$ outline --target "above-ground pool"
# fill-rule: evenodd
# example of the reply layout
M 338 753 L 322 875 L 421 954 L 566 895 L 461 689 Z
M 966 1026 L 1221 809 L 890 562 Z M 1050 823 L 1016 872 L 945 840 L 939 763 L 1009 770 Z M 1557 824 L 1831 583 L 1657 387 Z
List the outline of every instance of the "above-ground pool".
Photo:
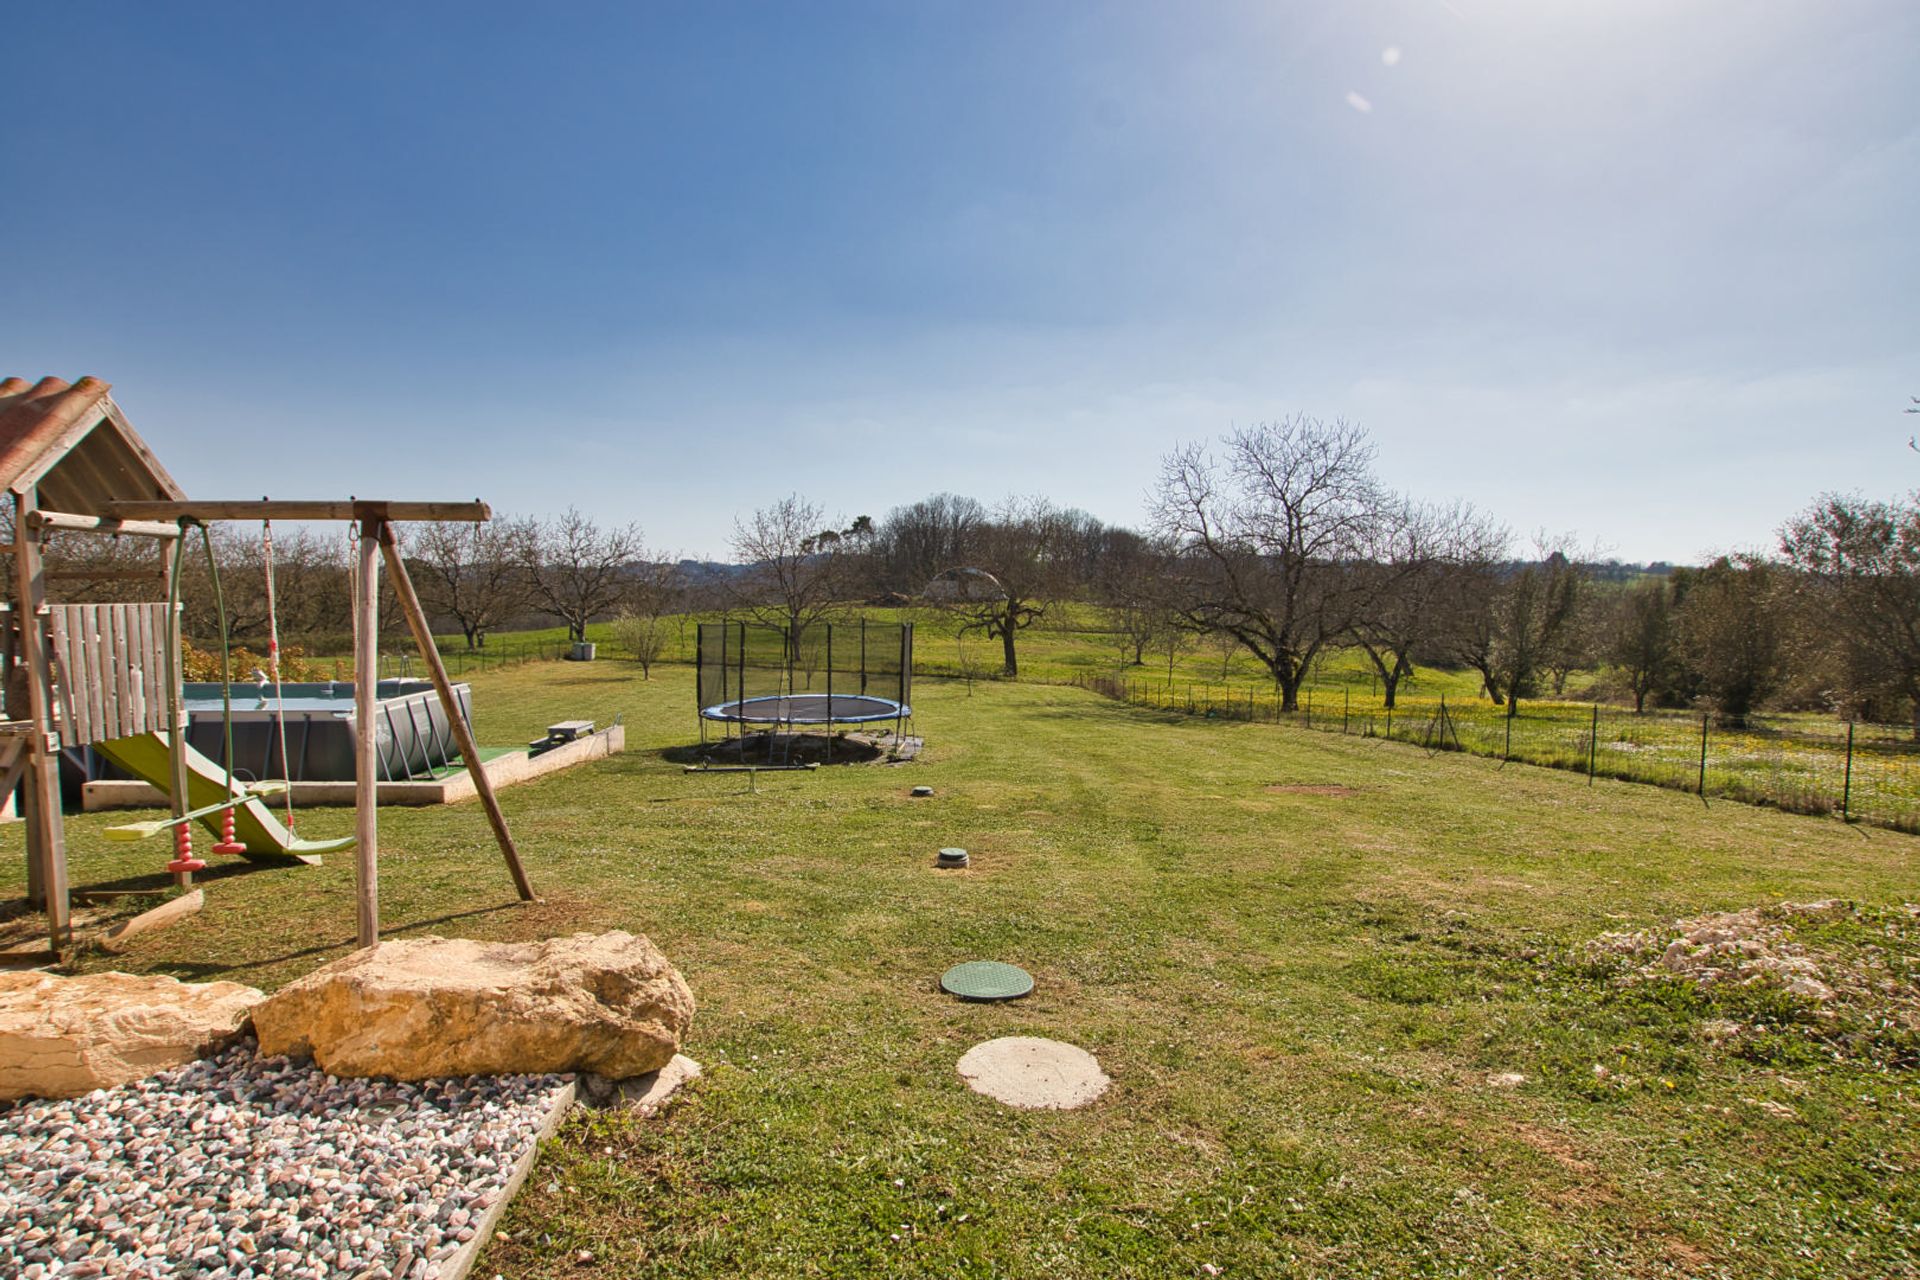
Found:
M 246 780 L 351 781 L 355 778 L 354 694 L 351 682 L 285 683 L 277 700 L 272 686 L 232 685 L 231 707 L 235 773 Z M 462 763 L 447 715 L 430 683 L 416 678 L 378 681 L 375 729 L 381 781 L 424 779 Z M 185 709 L 189 717 L 188 744 L 211 760 L 224 765 L 225 745 L 220 684 L 188 682 L 184 687 Z M 471 686 L 462 683 L 452 686 L 462 716 L 471 723 Z M 93 777 L 119 776 L 118 772 L 96 755 L 88 772 Z M 282 759 L 276 711 L 284 713 L 286 757 Z

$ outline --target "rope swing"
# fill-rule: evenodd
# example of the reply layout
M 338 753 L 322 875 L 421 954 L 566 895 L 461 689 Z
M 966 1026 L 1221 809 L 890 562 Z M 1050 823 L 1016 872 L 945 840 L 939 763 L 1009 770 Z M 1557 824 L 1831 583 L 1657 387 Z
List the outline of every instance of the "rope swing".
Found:
M 231 798 L 235 793 L 234 750 L 231 703 L 230 637 L 228 620 L 216 557 L 208 528 L 203 524 L 200 528 L 216 609 L 220 641 L 225 780 L 228 802 L 222 814 L 221 836 L 211 847 L 212 852 L 229 855 L 245 854 L 247 847 L 236 839 L 234 805 Z M 184 752 L 184 729 L 176 733 Z M 188 829 L 183 822 L 181 831 Z M 180 543 L 185 541 L 184 530 Z
M 288 758 L 277 619 L 275 567 L 271 519 L 262 519 L 262 537 L 266 603 L 269 633 L 267 650 L 268 674 L 274 688 L 276 730 L 282 767 L 288 784 L 283 796 L 285 824 L 290 834 L 294 831 L 295 819 L 292 796 L 292 769 Z

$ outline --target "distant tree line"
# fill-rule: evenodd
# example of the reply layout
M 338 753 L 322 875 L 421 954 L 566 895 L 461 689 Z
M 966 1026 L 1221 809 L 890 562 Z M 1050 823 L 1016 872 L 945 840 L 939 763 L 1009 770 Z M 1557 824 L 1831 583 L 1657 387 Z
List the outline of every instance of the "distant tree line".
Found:
M 552 517 L 409 527 L 403 536 L 411 574 L 438 626 L 481 650 L 491 633 L 550 620 L 583 640 L 590 622 L 612 621 L 616 643 L 650 669 L 691 612 L 724 612 L 796 628 L 867 603 L 946 609 L 962 630 L 996 647 L 1001 674 L 1018 676 L 1021 634 L 1076 605 L 1098 609 L 1119 665 L 1149 666 L 1202 646 L 1228 665 L 1238 653 L 1256 661 L 1290 710 L 1322 658 L 1337 649 L 1364 652 L 1389 706 L 1424 667 L 1472 670 L 1496 705 L 1565 694 L 1574 672 L 1594 672 L 1578 693 L 1649 707 L 1701 707 L 1736 725 L 1761 708 L 1815 709 L 1875 720 L 1910 719 L 1920 741 L 1920 494 L 1896 502 L 1828 494 L 1785 523 L 1772 551 L 1726 554 L 1701 567 L 1626 566 L 1579 554 L 1567 538 L 1538 533 L 1522 545 L 1504 525 L 1464 504 L 1435 504 L 1391 491 L 1377 478 L 1373 443 L 1352 423 L 1299 417 L 1237 429 L 1211 444 L 1179 446 L 1162 459 L 1146 529 L 1117 527 L 1035 495 L 988 504 L 943 492 L 874 517 L 837 518 L 796 493 L 737 519 L 727 567 L 674 559 L 647 548 L 637 524 L 605 525 L 574 509 Z M 323 653 L 345 651 L 350 601 L 349 540 L 294 528 L 275 537 L 276 599 L 281 640 Z M 158 562 L 150 544 L 70 537 L 49 547 L 60 598 L 156 599 Z M 235 643 L 263 650 L 267 621 L 260 531 L 222 524 L 211 535 Z M 211 577 L 196 541 L 182 577 L 188 632 L 204 645 L 217 634 Z M 382 626 L 397 631 L 397 610 L 383 601 Z

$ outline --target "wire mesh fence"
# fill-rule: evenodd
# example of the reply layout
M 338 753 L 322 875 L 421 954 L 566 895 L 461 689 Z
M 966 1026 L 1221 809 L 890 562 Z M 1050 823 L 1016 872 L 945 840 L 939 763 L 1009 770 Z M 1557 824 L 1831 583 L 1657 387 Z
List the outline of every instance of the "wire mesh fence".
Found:
M 1288 724 L 1319 731 L 1394 741 L 1436 752 L 1451 751 L 1652 785 L 1810 814 L 1825 814 L 1920 833 L 1920 747 L 1903 726 L 1843 722 L 1815 715 L 1758 715 L 1739 728 L 1719 724 L 1707 713 L 1676 711 L 1633 712 L 1630 708 L 1592 703 L 1523 702 L 1517 710 L 1481 701 L 1402 695 L 1393 706 L 1345 687 L 1301 690 L 1298 710 L 1283 713 L 1278 695 L 1256 688 L 1195 684 L 1107 676 L 1083 676 L 1075 683 L 1112 698 L 1177 714 Z
M 744 621 L 709 622 L 698 624 L 695 703 L 703 716 L 715 709 L 769 699 L 796 700 L 818 695 L 831 715 L 839 703 L 845 703 L 849 722 L 865 713 L 856 705 L 878 700 L 909 707 L 914 666 L 912 624 L 859 620 L 843 623 L 816 622 L 792 628 Z
M 568 657 L 573 647 L 567 640 L 542 640 L 513 643 L 473 650 L 441 647 L 441 659 L 450 676 L 457 679 L 468 674 L 516 667 L 533 661 L 556 661 Z M 426 677 L 425 668 L 418 654 L 407 649 L 380 653 L 378 668 L 379 678 Z M 352 662 L 334 660 L 336 666 L 343 666 L 350 677 Z M 314 659 L 316 663 L 325 664 L 328 659 Z

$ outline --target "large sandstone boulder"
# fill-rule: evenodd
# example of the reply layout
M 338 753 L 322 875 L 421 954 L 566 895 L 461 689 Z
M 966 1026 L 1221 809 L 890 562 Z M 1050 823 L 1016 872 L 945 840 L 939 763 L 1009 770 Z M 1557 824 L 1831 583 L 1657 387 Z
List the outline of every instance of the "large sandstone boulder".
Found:
M 474 1074 L 588 1072 L 620 1080 L 658 1070 L 671 1062 L 694 1013 L 693 995 L 662 953 L 644 937 L 615 931 L 516 945 L 434 937 L 389 941 L 331 963 L 281 989 L 254 1012 L 262 1053 L 306 1055 L 331 1074 L 415 1079 Z
M 261 991 L 232 982 L 189 984 L 173 978 L 113 972 L 72 977 L 35 973 L 0 973 L 0 1101 L 26 1096 L 70 1097 L 136 1080 L 214 1052 L 235 1040 L 245 1027 L 251 1010 L 264 998 Z

